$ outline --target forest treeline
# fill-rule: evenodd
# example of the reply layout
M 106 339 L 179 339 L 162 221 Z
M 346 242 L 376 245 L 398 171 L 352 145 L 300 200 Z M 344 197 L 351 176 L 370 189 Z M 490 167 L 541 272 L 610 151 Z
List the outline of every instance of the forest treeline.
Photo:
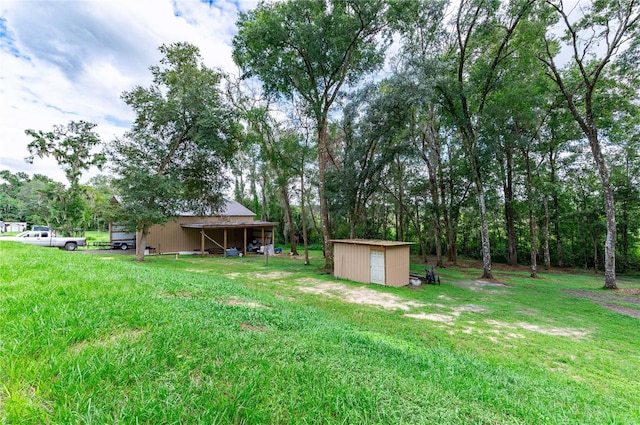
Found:
M 616 273 L 640 267 L 640 72 L 639 4 L 634 0 L 600 1 L 569 8 L 556 0 L 463 1 L 458 4 L 421 0 L 293 0 L 263 5 L 240 15 L 233 43 L 234 60 L 243 74 L 239 79 L 205 67 L 196 47 L 183 43 L 160 47 L 165 58 L 151 69 L 155 82 L 148 88 L 136 87 L 122 96 L 138 118 L 127 135 L 105 145 L 104 155 L 91 158 L 74 172 L 86 171 L 91 165 L 104 166 L 108 172 L 80 186 L 70 173 L 68 186 L 42 176 L 2 171 L 0 190 L 2 220 L 99 229 L 119 214 L 109 202 L 113 194 L 129 197 L 125 204 L 138 206 L 127 212 L 138 230 L 168 218 L 186 204 L 195 209 L 218 204 L 224 190 L 265 220 L 280 222 L 278 238 L 297 252 L 299 244 L 322 244 L 327 267 L 332 265 L 331 238 L 369 238 L 411 241 L 416 254 L 434 256 L 439 266 L 463 256 L 482 260 L 484 277 L 491 277 L 492 261 L 529 265 L 534 277 L 540 267 L 583 267 L 605 272 L 605 287 L 615 288 Z M 53 156 L 52 146 L 61 141 L 30 129 L 32 156 Z

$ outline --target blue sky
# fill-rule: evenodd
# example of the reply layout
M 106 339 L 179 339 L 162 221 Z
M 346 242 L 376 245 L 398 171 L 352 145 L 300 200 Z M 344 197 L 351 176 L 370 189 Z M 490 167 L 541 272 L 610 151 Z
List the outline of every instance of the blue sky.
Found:
M 122 92 L 138 85 L 147 86 L 152 79 L 148 67 L 156 64 L 160 58 L 158 47 L 164 43 L 187 41 L 199 47 L 206 64 L 233 74 L 239 74 L 231 58 L 231 45 L 238 13 L 255 7 L 258 0 L 231 0 L 181 1 L 159 0 L 13 1 L 2 0 L 0 7 L 0 169 L 44 174 L 65 183 L 64 175 L 53 160 L 36 159 L 32 165 L 25 163 L 29 140 L 23 130 L 28 129 L 50 131 L 53 125 L 65 124 L 72 120 L 84 120 L 98 124 L 96 129 L 105 143 L 129 129 L 133 113 L 120 99 Z

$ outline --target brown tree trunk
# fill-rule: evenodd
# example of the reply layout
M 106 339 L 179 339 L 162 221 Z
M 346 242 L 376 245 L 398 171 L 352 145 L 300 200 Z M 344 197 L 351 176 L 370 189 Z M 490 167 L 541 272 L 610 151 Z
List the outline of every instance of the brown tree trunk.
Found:
M 550 174 L 550 181 L 553 192 L 552 198 L 554 210 L 554 234 L 556 239 L 557 259 L 557 263 L 559 267 L 563 267 L 563 250 L 561 237 L 559 224 L 560 220 L 559 201 L 556 191 L 556 169 L 554 151 L 553 147 L 550 147 L 549 152 Z
M 529 219 L 530 241 L 530 263 L 531 271 L 530 275 L 533 279 L 537 277 L 537 237 L 534 213 L 533 190 L 533 182 L 531 166 L 529 155 L 529 153 L 526 149 L 523 153 L 525 161 L 526 171 L 527 175 L 526 179 L 527 183 L 527 191 L 528 207 Z
M 617 289 L 616 278 L 616 273 L 615 248 L 617 233 L 615 213 L 615 205 L 613 192 L 610 181 L 609 173 L 597 136 L 595 129 L 589 136 L 589 140 L 594 158 L 599 171 L 603 192 L 606 216 L 607 230 L 604 253 L 605 283 L 602 289 Z
M 436 251 L 436 267 L 443 267 L 442 248 L 442 233 L 440 200 L 438 188 L 438 176 L 440 159 L 439 156 L 439 149 L 435 146 L 431 146 L 428 157 L 427 165 L 429 177 L 430 190 L 433 206 L 433 220 L 435 233 Z M 435 141 L 432 145 L 436 145 Z
M 504 208 L 507 234 L 508 248 L 508 264 L 514 266 L 518 264 L 516 240 L 515 223 L 514 195 L 513 190 L 513 170 L 512 157 L 513 155 L 511 147 L 507 146 L 505 148 L 505 165 L 503 187 L 505 199 L 505 204 Z
M 145 257 L 145 252 L 147 244 L 147 239 L 149 231 L 149 225 L 144 224 L 140 232 L 140 238 L 136 246 L 136 262 L 143 262 Z
M 472 165 L 474 172 L 474 177 L 477 193 L 477 194 L 481 225 L 481 239 L 482 249 L 483 271 L 482 278 L 493 279 L 492 270 L 491 255 L 489 235 L 488 224 L 486 209 L 484 188 L 481 179 L 481 177 L 476 158 L 472 156 Z
M 290 254 L 296 256 L 298 255 L 296 241 L 295 229 L 293 221 L 288 189 L 286 184 L 281 186 L 281 194 L 283 199 L 283 203 L 285 208 L 285 215 L 286 219 L 289 229 L 289 240 L 291 247 Z
M 308 241 L 307 226 L 306 214 L 305 201 L 305 193 L 304 170 L 304 159 L 301 169 L 301 215 L 303 236 L 304 250 L 304 266 L 309 265 Z
M 333 253 L 331 239 L 331 228 L 326 195 L 326 175 L 329 157 L 328 152 L 328 136 L 326 124 L 326 120 L 321 119 L 318 126 L 318 143 L 317 145 L 318 159 L 320 207 L 321 223 L 323 239 L 323 249 L 325 261 L 325 268 L 332 271 L 334 266 Z
M 544 227 L 543 231 L 544 247 L 544 264 L 545 270 L 549 270 L 551 268 L 550 249 L 549 247 L 550 243 L 550 232 L 549 234 L 550 217 L 548 197 L 545 193 L 543 200 L 544 214 Z

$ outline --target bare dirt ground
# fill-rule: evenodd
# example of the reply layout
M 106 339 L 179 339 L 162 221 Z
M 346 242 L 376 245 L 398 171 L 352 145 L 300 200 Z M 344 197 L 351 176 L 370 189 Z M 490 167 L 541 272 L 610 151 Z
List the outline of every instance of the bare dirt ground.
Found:
M 602 306 L 612 311 L 629 316 L 640 319 L 640 308 L 630 307 L 612 303 L 619 302 L 636 305 L 640 306 L 640 288 L 625 288 L 627 289 L 622 289 L 606 291 L 604 290 L 598 292 L 582 290 L 568 290 L 567 292 L 572 294 L 590 299 Z
M 387 293 L 383 293 L 364 287 L 353 287 L 338 283 L 333 283 L 315 279 L 305 278 L 296 281 L 302 285 L 297 288 L 303 292 L 339 298 L 348 302 L 358 304 L 380 306 L 386 309 L 395 310 L 399 309 L 407 311 L 413 308 L 425 306 L 425 304 L 403 299 L 404 298 Z
M 504 284 L 493 281 L 485 280 L 477 280 L 475 281 L 455 281 L 451 282 L 452 285 L 468 289 L 474 291 L 481 291 L 499 293 L 508 288 L 509 286 Z

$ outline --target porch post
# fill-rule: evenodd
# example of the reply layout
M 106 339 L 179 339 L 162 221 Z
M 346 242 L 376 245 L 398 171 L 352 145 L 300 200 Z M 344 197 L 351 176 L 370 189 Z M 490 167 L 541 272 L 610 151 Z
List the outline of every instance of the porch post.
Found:
M 223 249 L 224 251 L 223 256 L 226 257 L 227 243 L 227 230 L 228 229 L 224 228 L 224 232 Z
M 201 228 L 200 232 L 201 240 L 201 255 L 204 255 L 205 237 L 205 233 L 204 228 Z
M 247 254 L 247 227 L 245 227 L 243 228 L 244 232 L 243 247 L 243 256 L 246 256 Z

